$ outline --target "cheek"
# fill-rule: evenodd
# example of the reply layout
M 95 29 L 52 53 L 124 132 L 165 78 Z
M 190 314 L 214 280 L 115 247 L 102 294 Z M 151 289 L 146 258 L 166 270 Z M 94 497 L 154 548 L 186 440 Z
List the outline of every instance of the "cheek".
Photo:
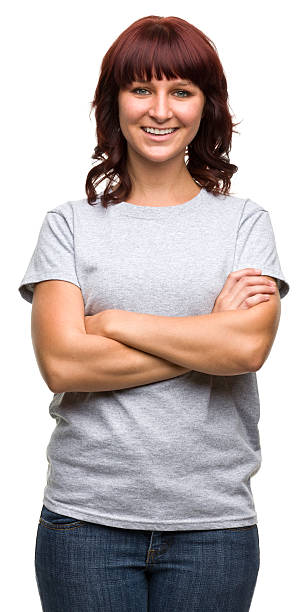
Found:
M 136 122 L 140 115 L 140 110 L 136 103 L 135 105 L 132 100 L 123 94 L 118 98 L 119 115 L 120 121 L 124 124 L 128 125 Z
M 122 114 L 122 119 L 125 124 L 126 124 L 127 128 L 132 127 L 136 124 L 139 124 L 140 120 L 144 113 L 143 109 L 141 110 L 135 106 L 131 105 L 129 105 L 129 106 Z
M 186 122 L 191 126 L 195 126 L 195 124 L 198 125 L 201 119 L 201 109 L 197 108 L 199 107 L 197 106 L 194 107 L 189 109 L 188 113 L 186 113 Z
M 198 105 L 199 104 L 194 104 L 182 109 L 173 110 L 177 118 L 181 123 L 183 125 L 187 128 L 194 129 L 199 123 L 201 119 L 201 110 Z

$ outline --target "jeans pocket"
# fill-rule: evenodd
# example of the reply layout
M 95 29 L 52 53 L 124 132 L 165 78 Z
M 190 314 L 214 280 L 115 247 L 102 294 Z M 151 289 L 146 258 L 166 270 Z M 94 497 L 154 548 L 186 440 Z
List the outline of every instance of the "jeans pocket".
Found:
M 75 528 L 86 524 L 86 522 L 69 516 L 60 514 L 50 510 L 43 504 L 39 520 L 39 524 L 46 528 L 59 530 Z

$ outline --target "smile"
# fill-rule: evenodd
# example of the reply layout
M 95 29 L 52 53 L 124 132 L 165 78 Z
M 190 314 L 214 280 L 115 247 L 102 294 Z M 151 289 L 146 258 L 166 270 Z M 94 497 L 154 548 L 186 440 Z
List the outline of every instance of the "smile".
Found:
M 142 127 L 143 130 L 147 132 L 152 133 L 161 134 L 170 133 L 178 129 L 179 128 L 160 128 Z
M 141 127 L 141 128 L 148 138 L 150 138 L 154 140 L 165 140 L 171 137 L 179 128 L 163 129 L 147 128 Z

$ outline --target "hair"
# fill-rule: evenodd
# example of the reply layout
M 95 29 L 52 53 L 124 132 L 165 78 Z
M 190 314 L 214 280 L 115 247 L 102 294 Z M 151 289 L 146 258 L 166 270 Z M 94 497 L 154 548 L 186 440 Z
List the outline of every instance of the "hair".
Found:
M 99 196 L 101 204 L 106 208 L 108 204 L 115 204 L 125 200 L 131 192 L 132 184 L 127 168 L 127 143 L 120 129 L 118 103 L 118 95 L 120 88 L 124 88 L 133 81 L 158 79 L 162 81 L 163 75 L 168 79 L 182 78 L 190 80 L 202 90 L 205 96 L 204 112 L 196 135 L 188 147 L 186 167 L 197 184 L 208 191 L 217 194 L 229 195 L 231 177 L 239 168 L 235 165 L 230 163 L 229 156 L 234 128 L 239 123 L 233 123 L 229 109 L 227 83 L 215 44 L 200 30 L 188 22 L 176 16 L 163 17 L 151 15 L 137 20 L 121 33 L 108 50 L 103 59 L 90 113 L 95 109 L 96 131 L 97 142 L 92 159 L 100 161 L 88 173 L 85 187 L 88 204 L 96 203 Z M 103 180 L 108 180 L 102 195 L 98 196 L 96 188 Z

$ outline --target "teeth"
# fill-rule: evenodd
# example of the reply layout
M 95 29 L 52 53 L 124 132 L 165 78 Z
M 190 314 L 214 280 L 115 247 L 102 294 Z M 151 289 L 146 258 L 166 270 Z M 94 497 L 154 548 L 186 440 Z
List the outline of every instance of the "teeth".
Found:
M 175 128 L 171 129 L 161 129 L 161 130 L 150 128 L 143 128 L 146 132 L 154 134 L 167 134 L 171 133 L 175 131 Z

